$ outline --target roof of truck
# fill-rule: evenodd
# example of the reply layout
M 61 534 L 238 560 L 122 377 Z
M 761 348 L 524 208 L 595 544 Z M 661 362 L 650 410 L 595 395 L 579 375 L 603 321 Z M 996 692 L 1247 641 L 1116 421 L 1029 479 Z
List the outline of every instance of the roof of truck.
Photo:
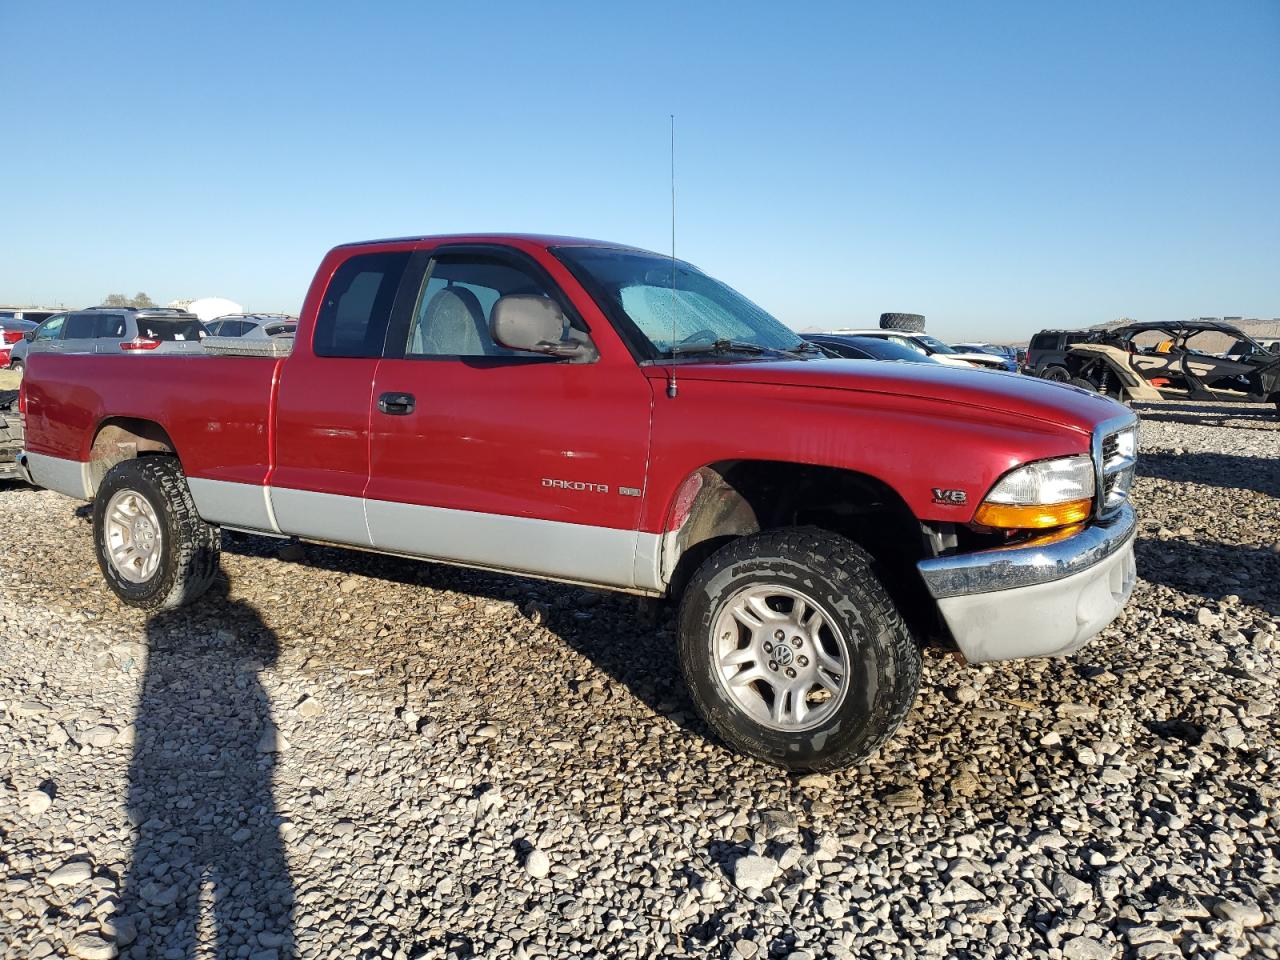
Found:
M 395 243 L 432 241 L 437 242 L 509 244 L 514 243 L 534 244 L 542 247 L 585 246 L 601 247 L 649 253 L 655 252 L 634 245 L 577 237 L 547 234 L 510 232 L 512 233 L 479 233 L 418 235 L 359 241 L 338 245 L 342 247 L 348 247 Z

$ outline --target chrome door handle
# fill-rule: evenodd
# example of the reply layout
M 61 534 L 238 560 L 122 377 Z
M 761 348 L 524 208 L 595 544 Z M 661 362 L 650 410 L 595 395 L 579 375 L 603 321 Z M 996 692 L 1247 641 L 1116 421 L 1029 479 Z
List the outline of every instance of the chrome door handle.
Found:
M 378 407 L 381 412 L 388 415 L 407 415 L 414 412 L 416 400 L 413 394 L 406 393 L 389 392 L 381 394 L 378 400 Z

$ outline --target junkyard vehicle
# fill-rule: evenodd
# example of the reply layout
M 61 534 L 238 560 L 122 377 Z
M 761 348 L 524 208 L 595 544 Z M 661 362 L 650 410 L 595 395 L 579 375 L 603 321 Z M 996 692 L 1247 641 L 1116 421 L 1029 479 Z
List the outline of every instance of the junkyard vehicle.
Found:
M 28 333 L 36 328 L 37 324 L 33 322 L 20 319 L 0 317 L 0 366 L 9 367 L 12 362 L 12 350 L 15 345 L 22 342 L 24 338 Z
M 911 333 L 882 329 L 849 330 L 841 329 L 830 332 L 834 335 L 869 337 L 884 339 L 915 351 L 945 365 L 1006 371 L 1010 369 L 1004 358 L 986 353 L 960 351 L 946 344 L 937 338 L 925 333 Z
M 933 364 L 939 363 L 938 359 L 885 338 L 820 333 L 803 335 L 804 339 L 821 347 L 839 357 L 847 359 L 866 359 Z
M 50 317 L 60 312 L 56 309 L 43 307 L 0 307 L 0 367 L 12 366 L 12 350 L 23 341 L 24 336 Z
M 1016 348 L 1007 344 L 972 343 L 960 343 L 952 345 L 953 349 L 961 353 L 985 353 L 1000 357 L 1006 361 L 1005 368 L 1011 372 L 1020 372 L 1022 361 Z
M 306 296 L 296 337 L 285 355 L 153 355 L 135 362 L 110 355 L 33 355 L 22 387 L 27 433 L 22 461 L 35 483 L 93 503 L 93 536 L 105 581 L 123 602 L 147 609 L 178 607 L 201 596 L 216 575 L 221 527 L 344 545 L 678 601 L 677 655 L 696 708 L 718 734 L 741 751 L 793 769 L 830 768 L 865 758 L 897 729 L 917 695 L 924 641 L 953 646 L 972 662 L 1070 653 L 1112 621 L 1133 585 L 1135 514 L 1127 500 L 1136 458 L 1134 414 L 1104 397 L 1023 378 L 939 366 L 832 359 L 726 285 L 673 258 L 625 247 L 557 237 L 470 234 L 341 245 L 325 257 Z
M 33 355 L 44 353 L 154 353 L 198 352 L 206 331 L 194 315 L 182 310 L 169 308 L 94 307 L 51 317 L 37 329 L 28 332 L 21 362 L 28 363 Z
M 1089 341 L 1072 345 L 1065 359 L 1073 384 L 1096 390 L 1121 401 L 1179 399 L 1274 403 L 1280 411 L 1280 354 L 1269 351 L 1234 326 L 1220 321 L 1198 321 L 1134 323 L 1095 334 Z
M 291 337 L 296 333 L 297 318 L 283 314 L 235 314 L 223 316 L 204 324 L 210 336 L 259 338 L 264 337 Z
M 1066 354 L 1071 345 L 1088 340 L 1093 333 L 1088 330 L 1044 330 L 1032 336 L 1022 363 L 1022 373 L 1064 383 L 1072 379 L 1066 364 Z

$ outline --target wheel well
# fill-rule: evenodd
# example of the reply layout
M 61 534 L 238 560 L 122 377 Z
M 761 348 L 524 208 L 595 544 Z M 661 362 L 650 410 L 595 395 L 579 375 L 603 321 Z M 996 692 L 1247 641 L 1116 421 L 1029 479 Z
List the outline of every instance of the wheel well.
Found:
M 89 464 L 91 493 L 95 493 L 109 470 L 118 463 L 141 456 L 160 454 L 176 455 L 176 450 L 166 431 L 158 423 L 140 418 L 113 418 L 100 424 L 90 449 Z
M 928 553 L 926 535 L 908 506 L 888 484 L 867 474 L 838 468 L 772 461 L 725 461 L 706 466 L 687 479 L 677 496 L 668 528 L 675 527 L 664 550 L 664 570 L 669 572 L 669 595 L 678 599 L 695 570 L 712 553 L 737 537 L 780 527 L 814 526 L 845 536 L 865 549 L 876 562 L 877 572 L 900 609 L 910 618 L 913 611 L 931 622 L 911 624 L 925 633 L 934 633 L 935 609 L 915 566 Z

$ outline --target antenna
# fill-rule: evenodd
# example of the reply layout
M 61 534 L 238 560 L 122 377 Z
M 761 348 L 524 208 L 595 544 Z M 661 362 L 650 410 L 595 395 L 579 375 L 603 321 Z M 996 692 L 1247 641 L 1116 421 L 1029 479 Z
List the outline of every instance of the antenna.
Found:
M 672 327 L 670 345 L 671 353 L 671 360 L 667 390 L 668 397 L 674 399 L 678 394 L 675 369 L 675 347 L 677 331 L 677 313 L 678 303 L 676 295 L 676 206 L 674 114 L 670 114 L 670 167 L 671 201 L 671 306 Z

